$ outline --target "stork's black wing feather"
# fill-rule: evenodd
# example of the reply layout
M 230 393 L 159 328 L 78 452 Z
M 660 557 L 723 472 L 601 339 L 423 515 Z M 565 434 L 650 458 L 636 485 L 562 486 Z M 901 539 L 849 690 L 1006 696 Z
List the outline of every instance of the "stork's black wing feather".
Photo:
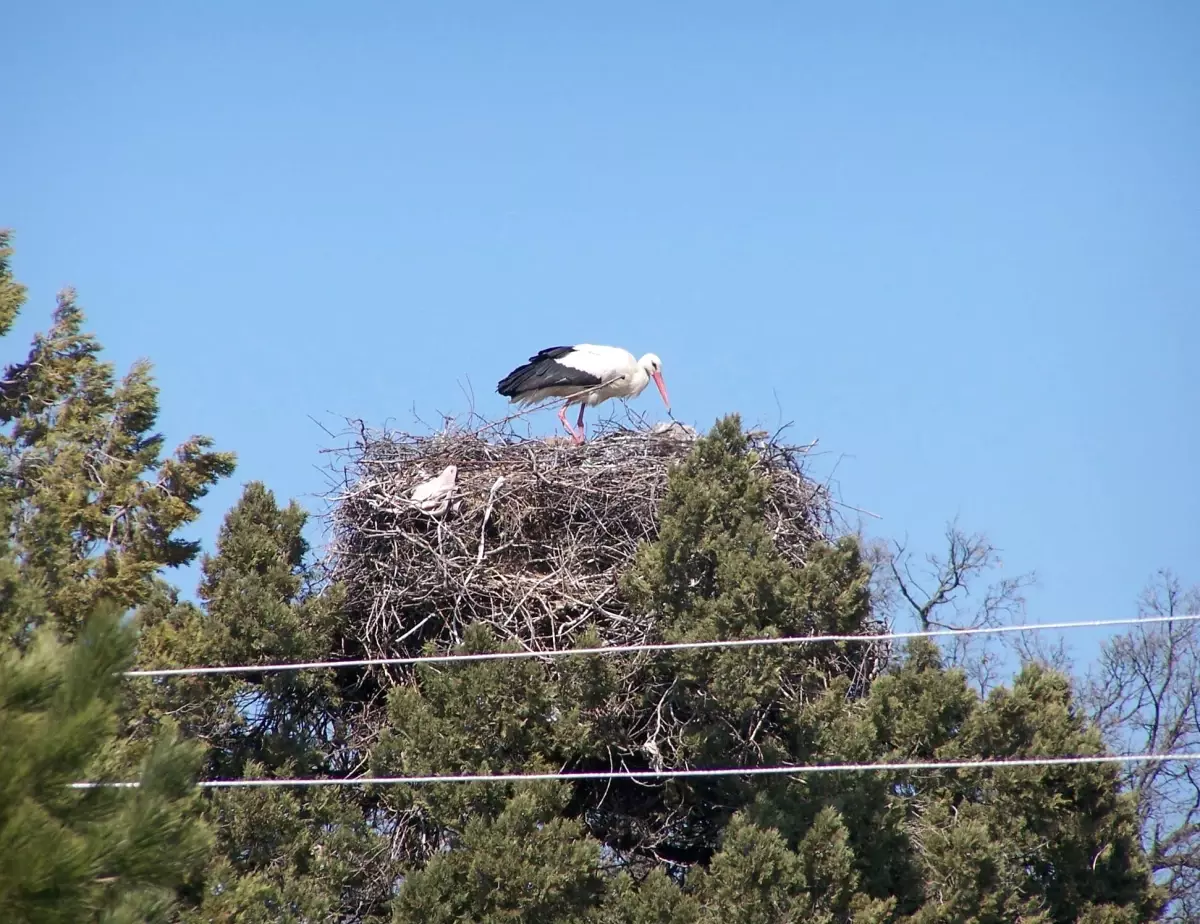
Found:
M 574 350 L 574 346 L 557 346 L 541 350 L 526 363 L 516 368 L 497 384 L 497 392 L 504 397 L 514 398 L 523 393 L 534 391 L 542 388 L 562 386 L 592 387 L 602 384 L 601 379 L 589 373 L 561 364 L 556 361 Z
M 553 360 L 558 359 L 574 351 L 575 346 L 556 346 L 541 350 L 535 355 L 529 358 L 529 362 L 532 363 L 545 359 Z

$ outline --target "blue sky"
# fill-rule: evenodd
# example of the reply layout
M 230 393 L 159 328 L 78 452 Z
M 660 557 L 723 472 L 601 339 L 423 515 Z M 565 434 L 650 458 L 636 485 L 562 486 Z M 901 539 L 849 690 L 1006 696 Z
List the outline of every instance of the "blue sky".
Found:
M 659 353 L 677 417 L 704 427 L 729 410 L 765 427 L 791 420 L 797 442 L 820 437 L 819 475 L 834 469 L 845 500 L 883 515 L 873 530 L 933 550 L 948 517 L 989 534 L 1005 552 L 1005 575 L 1037 569 L 1029 616 L 1039 620 L 1126 616 L 1150 573 L 1166 565 L 1200 581 L 1198 349 L 1200 326 L 1200 6 L 1187 2 L 1017 4 L 738 4 L 437 4 L 23 4 L 6 14 L 6 142 L 0 155 L 0 223 L 16 229 L 17 273 L 31 287 L 31 304 L 4 352 L 11 361 L 47 321 L 55 289 L 73 283 L 110 357 L 122 365 L 144 355 L 156 364 L 168 437 L 207 432 L 241 456 L 235 481 L 212 494 L 197 534 L 210 539 L 247 479 L 316 506 L 327 436 L 309 419 L 339 414 L 401 425 L 466 408 L 461 385 L 470 380 L 480 411 L 501 410 L 493 383 L 539 347 L 586 340 Z M 653 389 L 636 406 L 661 415 Z

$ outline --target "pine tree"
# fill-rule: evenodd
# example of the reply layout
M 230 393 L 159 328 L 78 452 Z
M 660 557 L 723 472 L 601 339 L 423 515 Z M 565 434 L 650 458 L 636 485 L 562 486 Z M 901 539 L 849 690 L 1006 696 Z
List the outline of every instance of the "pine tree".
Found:
M 595 907 L 604 895 L 605 883 L 600 872 L 600 845 L 585 836 L 580 822 L 563 816 L 569 794 L 564 786 L 526 787 L 508 800 L 494 818 L 485 813 L 472 814 L 464 825 L 457 849 L 434 857 L 423 869 L 410 873 L 396 900 L 394 921 L 398 924 L 448 924 L 461 921 L 477 921 L 489 924 L 518 920 L 530 924 L 554 924 L 595 919 Z
M 1150 881 L 1148 865 L 1138 843 L 1137 822 L 1129 797 L 1121 793 L 1114 767 L 1102 765 L 1062 766 L 902 773 L 854 779 L 843 776 L 810 780 L 803 797 L 834 805 L 847 801 L 856 808 L 849 821 L 867 824 L 854 840 L 865 845 L 877 837 L 890 838 L 909 873 L 888 879 L 889 892 L 913 922 L 952 920 L 1064 922 L 1082 920 L 1145 921 L 1157 917 L 1163 895 Z M 1066 677 L 1031 664 L 1018 675 L 1011 689 L 999 687 L 984 701 L 969 688 L 964 672 L 944 669 L 936 647 L 917 641 L 893 671 L 876 680 L 867 699 L 847 706 L 836 687 L 808 715 L 811 731 L 828 761 L 966 760 L 1103 753 L 1097 729 L 1087 726 L 1076 708 Z M 862 815 L 863 794 L 875 802 L 875 811 Z M 864 869 L 864 884 L 877 864 L 876 860 Z
M 26 361 L 7 366 L 0 388 L 0 626 L 8 682 L 3 741 L 7 816 L 3 884 L 13 915 L 0 914 L 2 920 L 157 920 L 210 839 L 181 820 L 197 795 L 187 784 L 199 761 L 192 748 L 175 745 L 173 721 L 133 724 L 136 740 L 128 738 L 132 688 L 112 672 L 129 660 L 133 638 L 126 629 L 111 637 L 108 615 L 92 616 L 99 605 L 125 608 L 168 593 L 160 570 L 192 561 L 199 545 L 179 538 L 178 531 L 198 516 L 197 504 L 214 482 L 232 472 L 233 455 L 212 451 L 208 438 L 192 437 L 169 458 L 163 458 L 163 438 L 154 431 L 158 398 L 148 363 L 138 363 L 118 382 L 69 290 L 60 295 L 51 330 L 36 337 Z M 12 278 L 8 235 L 0 232 L 0 336 L 9 333 L 25 300 L 25 289 Z M 142 777 L 139 790 L 60 791 L 67 782 L 90 775 L 119 780 Z M 78 638 L 82 641 L 65 652 L 53 643 Z M 9 849 L 28 835 L 30 850 Z M 29 660 L 21 660 L 17 652 L 29 648 Z
M 736 415 L 720 421 L 673 474 L 660 508 L 660 532 L 655 542 L 645 544 L 624 580 L 624 591 L 638 613 L 654 614 L 666 642 L 870 632 L 869 571 L 853 538 L 813 546 L 801 568 L 777 551 L 764 523 L 769 482 L 755 470 L 753 454 Z M 797 754 L 792 709 L 824 689 L 831 678 L 862 671 L 864 648 L 845 652 L 834 646 L 772 647 L 731 650 L 712 649 L 677 653 L 651 660 L 644 674 L 645 708 L 677 716 L 679 742 L 672 763 L 676 766 L 748 766 L 786 762 L 807 756 Z M 676 831 L 654 851 L 684 863 L 706 860 L 716 848 L 722 830 L 734 812 L 750 803 L 763 788 L 761 780 L 749 786 L 735 778 L 715 778 L 662 789 L 662 802 L 654 809 L 663 824 L 673 818 Z
M 207 855 L 211 837 L 198 816 L 198 791 L 193 787 L 202 749 L 169 733 L 158 735 L 141 764 L 137 789 L 114 788 L 74 789 L 70 785 L 100 773 L 117 742 L 120 671 L 130 666 L 134 641 L 132 631 L 121 625 L 118 611 L 110 608 L 93 613 L 76 642 L 65 648 L 47 628 L 37 633 L 25 654 L 10 645 L 0 656 L 0 920 L 34 924 L 100 922 L 150 922 L 167 920 L 175 893 Z
M 856 924 L 1133 922 L 1155 920 L 1162 901 L 1138 843 L 1137 819 L 1110 766 L 1055 767 L 1016 770 L 798 775 L 794 778 L 685 780 L 658 783 L 434 785 L 391 789 L 381 794 L 410 863 L 395 903 L 396 921 L 443 920 L 629 921 L 686 924 L 735 920 L 844 922 Z M 866 685 L 850 647 L 745 649 L 674 653 L 623 665 L 616 659 L 583 659 L 564 670 L 529 660 L 420 667 L 414 683 L 392 690 L 387 725 L 371 756 L 375 772 L 416 774 L 604 768 L 607 748 L 637 753 L 631 730 L 603 707 L 621 671 L 635 670 L 645 694 L 639 708 L 670 710 L 675 761 L 695 766 L 985 758 L 1101 752 L 1100 738 L 1078 713 L 1065 677 L 1033 666 L 982 701 L 930 644 L 914 644 L 888 672 Z M 657 539 L 644 547 L 624 581 L 624 593 L 670 640 L 865 631 L 871 618 L 868 569 L 851 537 L 813 548 L 802 566 L 783 558 L 764 527 L 765 491 L 736 418 L 723 420 L 671 477 Z M 501 646 L 481 627 L 467 634 L 461 651 L 488 651 Z
M 357 920 L 374 920 L 384 913 L 392 882 L 377 859 L 387 846 L 370 820 L 371 805 L 353 789 L 292 791 L 273 789 L 216 792 L 207 803 L 205 815 L 217 832 L 217 848 L 199 885 L 187 895 L 181 921 L 303 922 L 328 920 L 346 906 L 358 907 Z M 307 515 L 294 503 L 282 508 L 263 484 L 250 483 L 220 529 L 215 555 L 203 557 L 198 606 L 160 593 L 138 612 L 144 630 L 138 656 L 144 666 L 312 661 L 326 658 L 338 646 L 338 595 L 313 568 L 303 534 Z M 343 695 L 340 676 L 326 670 L 177 678 L 136 687 L 141 727 L 154 728 L 163 716 L 171 716 L 187 735 L 205 740 L 210 747 L 204 774 L 210 778 L 349 775 L 357 759 L 350 734 L 355 705 Z
M 233 472 L 233 454 L 212 451 L 209 438 L 195 435 L 177 448 L 171 458 L 163 458 L 164 438 L 154 431 L 159 399 L 148 362 L 139 362 L 118 382 L 111 364 L 100 360 L 101 344 L 83 328 L 85 319 L 72 290 L 61 292 L 50 331 L 36 336 L 26 361 L 7 366 L 0 387 L 0 510 L 6 514 L 7 532 L 20 567 L 25 606 L 11 611 L 0 631 L 20 641 L 46 618 L 64 639 L 72 637 L 97 601 L 105 598 L 130 607 L 146 600 L 159 569 L 188 564 L 199 551 L 198 543 L 178 537 L 179 529 L 197 519 L 197 502 L 217 480 Z M 0 335 L 8 334 L 24 302 L 26 290 L 12 279 L 8 233 L 0 231 Z

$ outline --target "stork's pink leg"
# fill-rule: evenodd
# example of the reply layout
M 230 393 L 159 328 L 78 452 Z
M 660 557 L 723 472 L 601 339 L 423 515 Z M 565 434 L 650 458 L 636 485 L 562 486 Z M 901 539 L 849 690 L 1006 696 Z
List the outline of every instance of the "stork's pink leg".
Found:
M 568 404 L 564 404 L 560 410 L 558 417 L 564 428 L 571 436 L 576 443 L 581 443 L 582 439 L 581 435 L 576 433 L 568 421 L 566 415 Z
M 584 417 L 586 406 L 587 405 L 581 402 L 577 421 L 578 435 L 577 442 L 580 443 L 584 442 L 585 438 Z

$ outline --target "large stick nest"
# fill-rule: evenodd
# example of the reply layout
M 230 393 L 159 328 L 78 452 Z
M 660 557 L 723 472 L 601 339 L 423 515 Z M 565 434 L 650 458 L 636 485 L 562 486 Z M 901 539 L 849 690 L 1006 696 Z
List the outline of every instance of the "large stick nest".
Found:
M 349 451 L 345 485 L 336 497 L 332 520 L 335 573 L 347 591 L 347 608 L 360 643 L 372 658 L 414 655 L 431 639 L 441 651 L 459 642 L 466 627 L 475 622 L 491 625 L 500 639 L 515 640 L 530 651 L 570 647 L 573 637 L 585 627 L 594 627 L 604 645 L 619 645 L 655 641 L 653 622 L 631 612 L 620 597 L 618 582 L 641 542 L 656 538 L 658 503 L 666 491 L 669 468 L 691 451 L 696 432 L 677 424 L 637 430 L 610 425 L 583 446 L 558 439 L 489 438 L 475 430 L 449 429 L 430 435 L 362 431 Z M 759 431 L 750 435 L 758 469 L 771 481 L 767 518 L 780 552 L 800 566 L 810 544 L 833 534 L 832 504 L 824 486 L 804 476 L 805 447 L 789 447 Z M 457 469 L 452 492 L 439 504 L 413 501 L 414 489 L 445 472 L 449 465 Z
M 603 646 L 662 641 L 655 620 L 632 610 L 620 593 L 620 581 L 642 542 L 657 538 L 659 508 L 672 466 L 690 454 L 697 434 L 681 426 L 630 429 L 610 423 L 581 447 L 562 439 L 539 440 L 451 426 L 429 435 L 361 430 L 346 454 L 331 519 L 334 575 L 346 590 L 347 632 L 369 658 L 419 655 L 427 643 L 442 652 L 459 643 L 470 624 L 487 623 L 499 638 L 535 652 L 573 647 L 582 631 L 594 632 Z M 704 856 L 716 834 L 697 808 L 707 797 L 668 792 L 665 782 L 578 785 L 573 807 L 595 836 L 624 856 L 689 863 Z M 629 661 L 626 686 L 597 707 L 592 718 L 605 732 L 607 764 L 569 762 L 572 769 L 653 768 L 691 765 L 685 734 L 690 719 L 664 707 L 675 685 L 650 669 L 654 655 L 639 655 Z M 812 546 L 843 531 L 826 487 L 805 475 L 807 447 L 793 447 L 760 432 L 750 434 L 756 468 L 769 482 L 766 517 L 779 552 L 802 567 Z M 862 691 L 887 655 L 875 644 L 812 652 L 829 674 L 852 677 L 852 695 Z M 445 835 L 413 805 L 397 816 L 393 850 L 415 863 L 441 848 Z M 730 759 L 753 764 L 762 759 L 755 733 L 774 711 L 766 706 Z M 451 493 L 421 498 L 422 486 L 446 475 L 451 465 L 456 470 Z M 412 683 L 412 671 L 398 669 L 392 679 Z M 569 668 L 560 660 L 549 669 L 556 675 Z

